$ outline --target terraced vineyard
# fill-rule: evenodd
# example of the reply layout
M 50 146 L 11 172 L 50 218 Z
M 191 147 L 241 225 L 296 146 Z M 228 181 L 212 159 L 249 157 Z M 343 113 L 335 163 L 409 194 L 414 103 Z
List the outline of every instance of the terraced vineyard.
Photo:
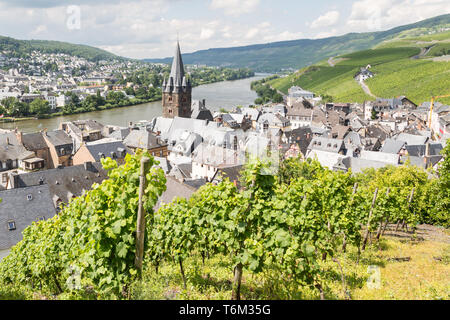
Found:
M 286 93 L 291 86 L 296 85 L 319 94 L 326 94 L 332 96 L 335 102 L 361 102 L 375 99 L 365 93 L 361 87 L 353 78 L 359 68 L 364 67 L 370 64 L 376 76 L 366 81 L 372 93 L 378 97 L 390 98 L 396 96 L 405 95 L 418 104 L 429 100 L 432 95 L 446 94 L 450 87 L 450 64 L 446 61 L 437 61 L 432 58 L 444 54 L 449 50 L 450 32 L 445 32 L 439 34 L 417 37 L 393 39 L 382 44 L 371 50 L 362 51 L 333 58 L 335 63 L 334 67 L 323 61 L 315 65 L 302 69 L 287 77 L 274 80 L 270 84 L 275 88 Z M 410 59 L 422 52 L 427 54 L 416 59 Z M 442 103 L 450 103 L 450 99 L 443 99 Z

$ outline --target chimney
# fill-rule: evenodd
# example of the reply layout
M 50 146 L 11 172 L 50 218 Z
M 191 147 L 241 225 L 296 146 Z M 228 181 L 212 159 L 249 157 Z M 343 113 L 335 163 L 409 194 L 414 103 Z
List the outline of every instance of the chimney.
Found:
M 6 144 L 9 145 L 10 145 L 10 142 L 9 137 L 6 137 Z
M 202 102 L 204 107 L 206 107 L 206 99 L 203 99 Z
M 430 144 L 428 141 L 426 144 L 426 149 L 424 159 L 425 169 L 428 169 L 429 162 L 430 156 Z
M 23 144 L 23 132 L 19 131 L 20 132 L 16 132 L 16 135 L 18 140 L 20 144 Z

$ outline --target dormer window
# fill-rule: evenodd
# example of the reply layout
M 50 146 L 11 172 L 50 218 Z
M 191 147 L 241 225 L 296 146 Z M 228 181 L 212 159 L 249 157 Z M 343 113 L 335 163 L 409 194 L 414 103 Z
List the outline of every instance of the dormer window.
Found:
M 27 200 L 30 201 L 34 198 L 33 197 L 30 193 L 28 196 L 27 194 Z
M 8 230 L 11 231 L 12 231 L 16 230 L 16 226 L 15 221 L 8 221 L 7 226 L 8 226 Z

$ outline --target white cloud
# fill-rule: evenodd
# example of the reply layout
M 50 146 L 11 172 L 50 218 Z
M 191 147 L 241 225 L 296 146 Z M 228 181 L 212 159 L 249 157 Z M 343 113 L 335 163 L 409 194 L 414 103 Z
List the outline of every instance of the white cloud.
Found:
M 210 39 L 215 33 L 215 30 L 214 30 L 210 28 L 202 28 L 200 36 L 201 39 L 204 40 Z
M 335 25 L 338 21 L 340 17 L 340 15 L 339 11 L 329 11 L 312 22 L 310 26 L 312 28 L 329 27 Z
M 216 9 L 223 9 L 226 14 L 234 16 L 238 16 L 245 13 L 249 13 L 253 11 L 259 4 L 261 0 L 212 0 L 211 8 Z
M 259 33 L 259 29 L 257 28 L 250 28 L 252 29 L 248 30 L 245 36 L 246 39 L 252 39 L 256 37 Z
M 446 0 L 379 0 L 375 1 L 371 0 L 361 0 L 355 2 L 352 6 L 352 11 L 347 23 L 349 27 L 353 28 L 355 32 L 362 31 L 384 30 L 396 26 L 415 22 L 450 12 L 450 1 Z

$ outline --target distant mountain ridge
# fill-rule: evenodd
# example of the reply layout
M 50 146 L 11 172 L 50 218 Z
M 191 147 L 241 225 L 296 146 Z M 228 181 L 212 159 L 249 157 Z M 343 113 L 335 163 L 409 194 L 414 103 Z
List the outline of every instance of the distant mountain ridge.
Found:
M 14 56 L 20 57 L 29 54 L 35 49 L 44 53 L 62 53 L 87 59 L 91 61 L 108 60 L 117 59 L 121 60 L 126 58 L 120 57 L 107 51 L 91 46 L 57 41 L 39 40 L 19 40 L 9 37 L 0 36 L 0 51 L 12 51 Z
M 248 67 L 261 72 L 275 72 L 285 69 L 298 69 L 318 62 L 329 57 L 357 51 L 369 49 L 384 41 L 394 38 L 406 31 L 421 28 L 431 28 L 443 25 L 450 24 L 450 14 L 446 14 L 411 24 L 398 27 L 385 31 L 365 33 L 350 33 L 342 36 L 319 39 L 306 39 L 286 41 L 237 47 L 208 49 L 182 55 L 186 64 L 199 64 L 213 66 L 240 67 Z M 144 59 L 148 62 L 159 63 L 171 63 L 172 57 L 161 59 Z

